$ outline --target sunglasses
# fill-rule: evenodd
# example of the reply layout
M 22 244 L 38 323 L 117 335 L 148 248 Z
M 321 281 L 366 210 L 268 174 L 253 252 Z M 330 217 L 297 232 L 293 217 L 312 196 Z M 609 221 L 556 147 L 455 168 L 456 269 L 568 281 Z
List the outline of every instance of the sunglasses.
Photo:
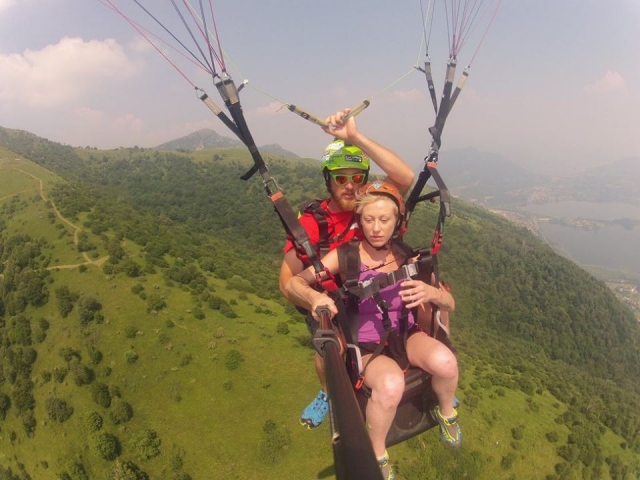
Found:
M 352 184 L 358 185 L 362 184 L 366 179 L 366 174 L 361 173 L 349 174 L 335 174 L 330 172 L 331 177 L 333 178 L 336 184 L 341 185 L 345 185 L 349 182 L 354 183 Z

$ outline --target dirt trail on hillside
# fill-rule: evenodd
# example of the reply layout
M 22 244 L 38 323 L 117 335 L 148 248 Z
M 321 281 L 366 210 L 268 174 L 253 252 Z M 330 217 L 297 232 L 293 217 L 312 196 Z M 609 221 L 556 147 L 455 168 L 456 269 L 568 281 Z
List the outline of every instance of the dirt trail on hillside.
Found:
M 64 223 L 66 223 L 73 231 L 73 243 L 77 248 L 78 242 L 78 235 L 83 230 L 61 214 L 54 201 L 49 199 L 44 192 L 44 183 L 42 179 L 34 175 L 19 168 L 15 169 L 32 178 L 38 182 L 38 190 L 40 197 L 51 205 L 57 218 Z M 109 256 L 105 256 L 98 259 L 92 260 L 86 252 L 82 252 L 82 255 L 86 262 L 75 264 L 52 266 L 47 267 L 48 270 L 61 269 L 71 269 L 79 267 L 81 265 L 93 265 L 99 268 L 105 263 Z

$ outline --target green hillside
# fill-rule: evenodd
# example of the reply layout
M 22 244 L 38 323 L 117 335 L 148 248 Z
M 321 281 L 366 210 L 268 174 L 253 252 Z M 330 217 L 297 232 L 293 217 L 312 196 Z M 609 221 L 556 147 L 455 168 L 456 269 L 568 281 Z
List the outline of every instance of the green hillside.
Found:
M 317 391 L 308 334 L 300 316 L 283 301 L 276 287 L 283 233 L 257 177 L 245 182 L 237 178 L 249 168 L 249 155 L 242 150 L 207 150 L 190 155 L 141 149 L 99 150 L 70 148 L 0 129 L 0 361 L 0 479 L 208 479 L 333 478 L 329 425 L 309 433 L 297 424 L 298 414 Z M 526 232 L 481 209 L 457 202 L 447 225 L 440 261 L 442 276 L 452 283 L 457 302 L 452 329 L 461 364 L 460 396 L 465 446 L 455 453 L 444 449 L 434 429 L 390 450 L 400 478 L 555 479 L 636 478 L 640 470 L 640 336 L 636 321 L 603 284 L 551 251 Z M 292 204 L 322 194 L 316 162 L 275 157 L 266 159 Z M 411 221 L 410 244 L 429 243 L 436 208 L 422 205 Z

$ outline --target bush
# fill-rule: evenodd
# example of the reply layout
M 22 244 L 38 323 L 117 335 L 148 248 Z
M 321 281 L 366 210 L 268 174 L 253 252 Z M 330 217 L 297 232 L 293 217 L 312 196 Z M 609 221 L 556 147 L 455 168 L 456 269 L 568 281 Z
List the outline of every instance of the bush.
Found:
M 63 400 L 56 398 L 48 398 L 45 403 L 46 408 L 50 419 L 62 423 L 68 419 L 73 413 L 74 409 Z
M 110 419 L 112 423 L 116 425 L 128 422 L 133 416 L 133 410 L 130 404 L 126 402 L 122 401 L 118 401 L 116 405 L 112 408 L 109 414 Z
M 138 329 L 134 326 L 127 326 L 124 331 L 125 337 L 131 339 L 136 337 Z
M 113 460 L 119 456 L 121 451 L 120 443 L 116 436 L 105 432 L 98 432 L 93 439 L 93 444 L 94 448 L 103 459 L 108 460 Z
M 85 425 L 90 432 L 95 432 L 99 431 L 102 427 L 103 423 L 103 419 L 101 415 L 96 412 L 92 412 L 86 417 L 85 421 Z
M 235 350 L 231 350 L 226 354 L 225 363 L 226 368 L 231 371 L 236 370 L 244 360 L 242 353 L 234 349 Z
M 127 363 L 130 364 L 135 364 L 138 360 L 139 356 L 138 355 L 135 351 L 129 351 L 125 352 L 125 358 Z
M 112 472 L 111 480 L 149 480 L 149 476 L 146 472 L 142 471 L 133 463 L 129 461 L 122 463 L 118 460 L 116 460 L 116 464 Z
M 159 448 L 161 441 L 158 437 L 156 432 L 152 430 L 145 430 L 134 439 L 134 444 L 140 458 L 145 459 L 151 459 L 161 454 Z
M 99 365 L 103 358 L 103 356 L 102 352 L 94 348 L 91 348 L 89 352 L 89 359 L 91 364 L 94 365 Z
M 80 363 L 72 363 L 70 370 L 72 372 L 74 383 L 79 386 L 92 383 L 95 377 L 93 370 Z
M 53 377 L 56 382 L 61 383 L 63 382 L 68 372 L 68 368 L 64 367 L 55 367 L 53 371 Z
M 260 456 L 265 463 L 273 464 L 277 463 L 285 454 L 291 442 L 291 437 L 288 429 L 279 429 L 273 421 L 267 420 L 263 428 L 263 432 L 265 433 L 265 437 L 260 445 Z
M 276 330 L 278 334 L 282 334 L 285 335 L 289 334 L 289 328 L 287 323 L 285 322 L 279 322 L 277 325 L 277 330 Z
M 93 385 L 91 393 L 93 401 L 102 407 L 107 408 L 111 405 L 111 397 L 109 391 L 108 386 L 102 383 L 97 383 Z

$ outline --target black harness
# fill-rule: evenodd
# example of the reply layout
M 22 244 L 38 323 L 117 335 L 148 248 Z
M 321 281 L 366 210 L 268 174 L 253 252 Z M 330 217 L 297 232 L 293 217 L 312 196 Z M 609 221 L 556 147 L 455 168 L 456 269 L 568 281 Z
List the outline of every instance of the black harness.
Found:
M 438 259 L 429 253 L 429 250 L 413 249 L 399 239 L 394 239 L 390 247 L 406 259 L 398 270 L 377 276 L 364 282 L 360 281 L 360 265 L 359 242 L 355 240 L 341 245 L 337 249 L 342 286 L 337 293 L 336 303 L 338 310 L 337 322 L 345 338 L 347 347 L 347 367 L 355 389 L 363 388 L 366 366 L 379 355 L 385 352 L 396 361 L 404 372 L 408 369 L 409 363 L 406 351 L 406 344 L 409 332 L 408 323 L 409 310 L 404 305 L 400 315 L 398 328 L 394 330 L 389 315 L 389 307 L 380 294 L 383 289 L 400 281 L 416 278 L 429 283 Z M 359 303 L 366 298 L 373 298 L 381 314 L 384 331 L 379 343 L 359 343 L 358 338 L 359 316 Z M 367 364 L 363 366 L 361 349 L 373 352 Z M 406 263 L 407 259 L 417 257 L 416 263 Z M 415 318 L 417 312 L 415 308 L 413 312 Z

